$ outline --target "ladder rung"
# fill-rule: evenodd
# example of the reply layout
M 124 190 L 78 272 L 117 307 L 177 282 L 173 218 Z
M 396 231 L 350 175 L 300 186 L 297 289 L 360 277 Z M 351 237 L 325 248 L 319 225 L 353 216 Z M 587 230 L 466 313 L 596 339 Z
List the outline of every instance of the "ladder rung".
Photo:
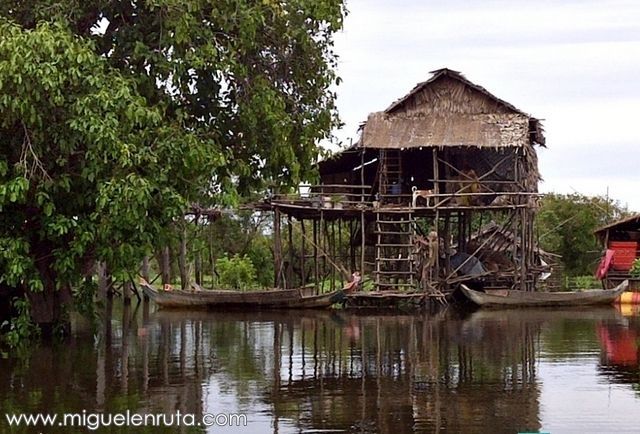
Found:
M 414 222 L 413 220 L 376 220 L 376 223 L 389 224 L 410 224 Z
M 414 274 L 413 271 L 376 271 L 378 270 L 374 271 L 374 274 L 387 275 L 410 275 Z
M 404 244 L 394 243 L 384 244 L 380 243 L 375 246 L 380 247 L 412 247 L 415 245 L 411 244 Z
M 376 258 L 377 261 L 410 261 L 413 259 L 411 258 Z

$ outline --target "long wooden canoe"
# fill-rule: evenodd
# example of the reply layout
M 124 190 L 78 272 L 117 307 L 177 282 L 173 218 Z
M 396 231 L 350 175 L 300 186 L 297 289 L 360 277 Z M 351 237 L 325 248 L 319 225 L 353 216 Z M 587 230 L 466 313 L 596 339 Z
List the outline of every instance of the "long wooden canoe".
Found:
M 610 304 L 628 288 L 629 284 L 627 279 L 615 288 L 610 290 L 594 290 L 570 292 L 542 292 L 511 290 L 488 290 L 484 292 L 475 291 L 461 283 L 461 290 L 466 297 L 476 304 L 482 306 L 565 306 L 563 307 L 574 306 L 605 305 Z
M 343 291 L 339 290 L 315 296 L 314 288 L 307 288 L 274 290 L 252 291 L 215 290 L 203 290 L 187 291 L 178 289 L 160 290 L 145 282 L 141 282 L 141 286 L 145 294 L 159 306 L 165 308 L 234 308 L 257 309 L 299 309 L 326 308 L 342 300 L 344 296 Z

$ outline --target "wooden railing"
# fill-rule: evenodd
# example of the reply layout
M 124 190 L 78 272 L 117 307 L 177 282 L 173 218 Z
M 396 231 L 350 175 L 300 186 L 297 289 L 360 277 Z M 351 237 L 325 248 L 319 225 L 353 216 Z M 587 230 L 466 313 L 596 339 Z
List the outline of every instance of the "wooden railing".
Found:
M 340 204 L 341 207 L 350 208 L 359 205 L 371 206 L 371 186 L 367 185 L 324 184 L 319 185 L 301 184 L 298 189 L 298 193 L 290 194 L 282 194 L 276 195 L 271 199 L 275 201 L 302 202 L 324 208 L 336 208 L 335 204 Z
M 276 202 L 287 202 L 292 204 L 322 208 L 344 208 L 367 207 L 402 206 L 411 207 L 413 195 L 409 193 L 373 195 L 371 185 L 322 184 L 318 185 L 304 184 L 299 186 L 297 193 L 275 195 L 270 199 Z M 528 207 L 534 207 L 536 199 L 541 196 L 539 193 L 506 191 L 502 192 L 458 192 L 444 193 L 430 193 L 428 203 L 424 197 L 418 199 L 416 208 L 439 208 L 466 207 L 470 206 L 515 208 Z M 488 196 L 495 196 L 494 203 L 472 204 Z

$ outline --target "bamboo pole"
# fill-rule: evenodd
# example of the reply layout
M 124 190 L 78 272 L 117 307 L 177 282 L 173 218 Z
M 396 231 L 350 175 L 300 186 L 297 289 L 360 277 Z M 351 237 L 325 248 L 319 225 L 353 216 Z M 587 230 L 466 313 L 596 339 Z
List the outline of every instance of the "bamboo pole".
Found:
M 189 285 L 189 277 L 187 271 L 187 243 L 186 222 L 183 222 L 183 226 L 181 234 L 180 242 L 179 259 L 179 265 L 180 277 L 181 289 L 184 290 L 188 289 Z
M 305 247 L 305 239 L 306 233 L 305 228 L 304 219 L 300 219 L 300 224 L 302 237 L 301 242 L 300 266 L 301 270 L 300 271 L 300 276 L 301 282 L 300 286 L 304 286 L 306 283 L 305 254 L 306 256 Z
M 281 287 L 282 256 L 281 233 L 281 217 L 279 208 L 274 209 L 274 225 L 273 223 L 274 231 L 274 274 L 274 285 L 277 289 Z
M 314 266 L 315 280 L 314 278 L 316 296 L 319 292 L 319 268 L 318 245 L 317 247 L 318 228 L 317 230 L 318 221 L 314 219 L 313 222 L 313 242 L 311 243 L 313 247 L 314 262 Z M 305 235 L 302 236 L 306 237 Z
M 293 269 L 294 255 L 293 236 L 292 234 L 293 230 L 293 226 L 292 222 L 291 215 L 288 215 L 287 218 L 288 240 L 289 256 L 289 263 L 287 269 L 287 278 L 286 287 L 290 288 L 294 288 L 293 281 Z

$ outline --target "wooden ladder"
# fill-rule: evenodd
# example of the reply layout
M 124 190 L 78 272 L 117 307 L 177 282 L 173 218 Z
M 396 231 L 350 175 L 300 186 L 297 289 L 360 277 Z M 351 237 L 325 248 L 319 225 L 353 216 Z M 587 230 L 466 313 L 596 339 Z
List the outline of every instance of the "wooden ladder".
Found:
M 376 232 L 377 237 L 375 265 L 375 281 L 378 290 L 398 290 L 415 288 L 416 284 L 413 253 L 415 228 L 413 217 L 411 212 L 396 213 L 380 210 L 376 211 Z
M 379 191 L 383 202 L 387 203 L 399 199 L 392 197 L 401 193 L 401 177 L 402 173 L 401 160 L 401 155 L 399 150 L 394 149 L 386 150 L 380 150 L 380 163 L 379 168 L 380 172 L 379 185 Z

